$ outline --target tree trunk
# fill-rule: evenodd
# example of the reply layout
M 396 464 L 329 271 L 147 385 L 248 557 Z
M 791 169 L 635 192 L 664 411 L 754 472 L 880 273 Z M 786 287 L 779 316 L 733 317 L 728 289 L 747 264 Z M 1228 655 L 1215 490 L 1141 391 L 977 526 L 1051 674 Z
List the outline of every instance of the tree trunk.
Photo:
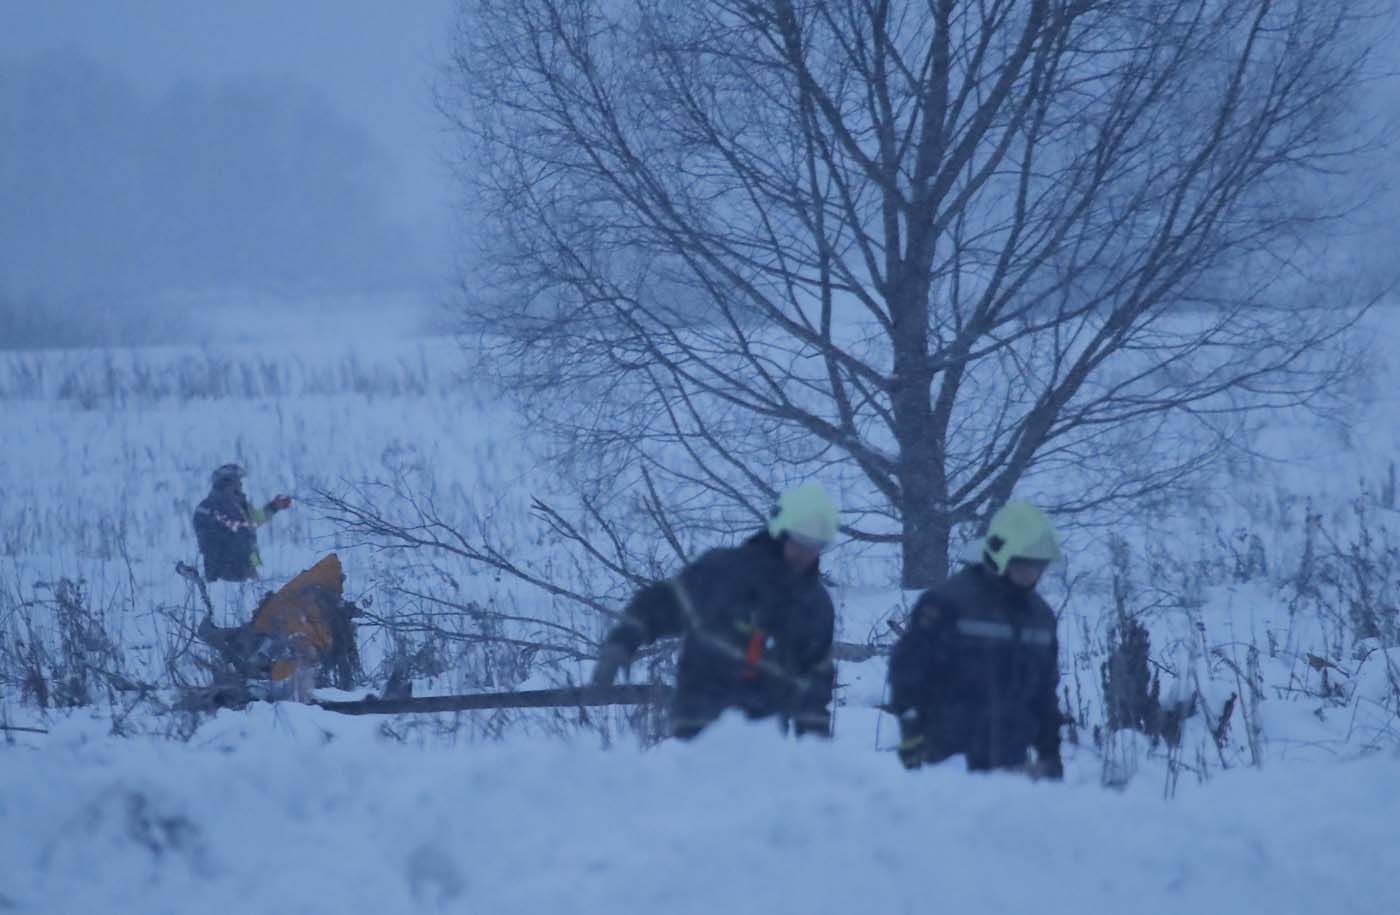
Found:
M 920 590 L 940 583 L 947 577 L 949 536 L 947 512 L 947 485 L 943 451 L 931 408 L 930 390 L 934 376 L 929 367 L 928 302 L 932 244 L 917 234 L 911 240 L 913 256 L 900 265 L 901 278 L 896 299 L 892 300 L 894 385 L 891 394 L 894 429 L 899 448 L 900 513 L 903 526 L 901 587 Z
M 948 557 L 951 537 L 946 515 L 934 509 L 938 503 L 928 479 L 929 474 L 915 471 L 905 478 L 902 489 L 904 495 L 901 586 L 906 589 L 922 589 L 936 586 L 946 579 L 949 569 Z

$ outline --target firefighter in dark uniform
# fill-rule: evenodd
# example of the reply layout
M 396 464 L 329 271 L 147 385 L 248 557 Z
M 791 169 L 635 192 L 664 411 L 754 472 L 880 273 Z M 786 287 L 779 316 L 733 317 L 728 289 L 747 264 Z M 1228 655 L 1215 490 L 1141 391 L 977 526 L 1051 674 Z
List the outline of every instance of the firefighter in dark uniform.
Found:
M 287 495 L 278 495 L 260 508 L 252 506 L 243 490 L 244 468 L 237 464 L 225 464 L 212 472 L 210 493 L 198 505 L 193 517 L 193 523 L 200 552 L 204 558 L 205 580 L 243 581 L 257 579 L 261 559 L 257 547 L 256 528 L 267 522 L 274 514 L 291 506 L 293 500 Z
M 835 610 L 819 574 L 819 553 L 834 541 L 837 531 L 837 509 L 819 485 L 807 484 L 784 492 L 769 525 L 736 547 L 709 550 L 673 578 L 644 587 L 628 602 L 621 620 L 605 638 L 592 676 L 593 685 L 608 686 L 641 646 L 672 635 L 682 637 L 672 718 L 673 734 L 684 739 L 692 738 L 729 708 L 739 709 L 752 719 L 778 716 L 801 734 L 831 735 L 830 704 L 835 672 L 832 656 Z
M 1046 566 L 1060 555 L 1056 532 L 1046 515 L 1026 501 L 1011 501 L 994 513 L 983 541 L 981 561 L 966 566 L 941 585 L 922 594 L 913 609 L 908 626 L 892 652 L 889 670 L 891 709 L 900 719 L 900 760 L 910 769 L 962 753 L 969 770 L 1015 770 L 1055 779 L 1062 777 L 1057 696 L 1058 650 L 1055 614 L 1035 589 Z

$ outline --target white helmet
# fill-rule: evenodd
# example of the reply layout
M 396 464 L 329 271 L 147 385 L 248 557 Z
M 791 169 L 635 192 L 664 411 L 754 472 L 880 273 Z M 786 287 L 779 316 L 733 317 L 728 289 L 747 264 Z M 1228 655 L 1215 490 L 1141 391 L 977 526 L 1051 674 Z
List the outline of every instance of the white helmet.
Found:
M 983 544 L 983 555 L 999 574 L 1005 574 L 1007 563 L 1016 558 L 1045 562 L 1056 560 L 1060 555 L 1057 532 L 1048 517 L 1040 510 L 1028 502 L 1013 500 L 1001 507 L 991 518 Z
M 768 533 L 776 538 L 786 534 L 794 539 L 818 548 L 825 548 L 835 542 L 838 526 L 838 510 L 823 488 L 819 484 L 809 483 L 789 489 L 780 495 L 777 510 L 768 523 Z

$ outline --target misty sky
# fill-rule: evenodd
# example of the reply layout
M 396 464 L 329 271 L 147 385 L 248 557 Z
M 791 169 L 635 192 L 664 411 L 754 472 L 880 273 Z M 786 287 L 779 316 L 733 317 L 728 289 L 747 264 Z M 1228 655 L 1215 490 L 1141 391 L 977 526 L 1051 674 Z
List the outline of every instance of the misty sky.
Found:
M 438 297 L 452 279 L 455 188 L 440 158 L 453 142 L 433 104 L 432 88 L 449 46 L 454 0 L 241 0 L 206 4 L 190 0 L 0 0 L 0 276 L 0 346 L 23 325 L 34 338 L 52 319 L 146 312 L 207 292 L 284 296 L 408 290 L 425 300 Z M 1391 263 L 1400 235 L 1391 217 L 1400 159 L 1391 151 L 1372 161 L 1368 174 L 1383 185 L 1367 192 L 1374 209 L 1359 233 L 1338 242 L 1359 257 Z M 1367 102 L 1388 119 L 1399 94 L 1390 79 L 1375 84 Z M 1383 37 L 1377 70 L 1398 69 L 1400 44 Z
M 452 0 L 417 0 L 403 4 L 361 0 L 241 0 L 231 3 L 143 0 L 103 3 L 58 0 L 24 3 L 0 3 L 0 189 L 0 297 L 60 310 L 81 309 L 99 297 L 132 302 L 197 290 L 327 291 L 440 288 L 450 277 L 449 211 L 455 193 L 439 157 L 449 139 L 432 104 L 432 85 L 448 42 Z

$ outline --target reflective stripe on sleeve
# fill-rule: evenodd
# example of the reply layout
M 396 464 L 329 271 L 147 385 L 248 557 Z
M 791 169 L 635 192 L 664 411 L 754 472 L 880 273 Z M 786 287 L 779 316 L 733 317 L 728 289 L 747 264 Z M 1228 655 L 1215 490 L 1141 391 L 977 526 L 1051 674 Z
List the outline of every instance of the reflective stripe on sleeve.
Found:
M 992 621 L 960 619 L 957 623 L 957 630 L 961 635 L 973 637 L 1009 641 L 1017 639 L 1016 630 L 1008 623 Z M 1050 647 L 1054 640 L 1054 631 L 1049 629 L 1034 627 L 1021 630 L 1019 640 L 1023 643 Z
M 1029 628 L 1022 631 L 1021 640 L 1026 643 L 1034 644 L 1049 648 L 1054 642 L 1054 631 L 1050 629 L 1038 628 Z
M 959 619 L 956 624 L 959 634 L 973 637 L 1006 640 L 1013 640 L 1015 633 L 1013 627 L 1007 623 L 988 621 Z

